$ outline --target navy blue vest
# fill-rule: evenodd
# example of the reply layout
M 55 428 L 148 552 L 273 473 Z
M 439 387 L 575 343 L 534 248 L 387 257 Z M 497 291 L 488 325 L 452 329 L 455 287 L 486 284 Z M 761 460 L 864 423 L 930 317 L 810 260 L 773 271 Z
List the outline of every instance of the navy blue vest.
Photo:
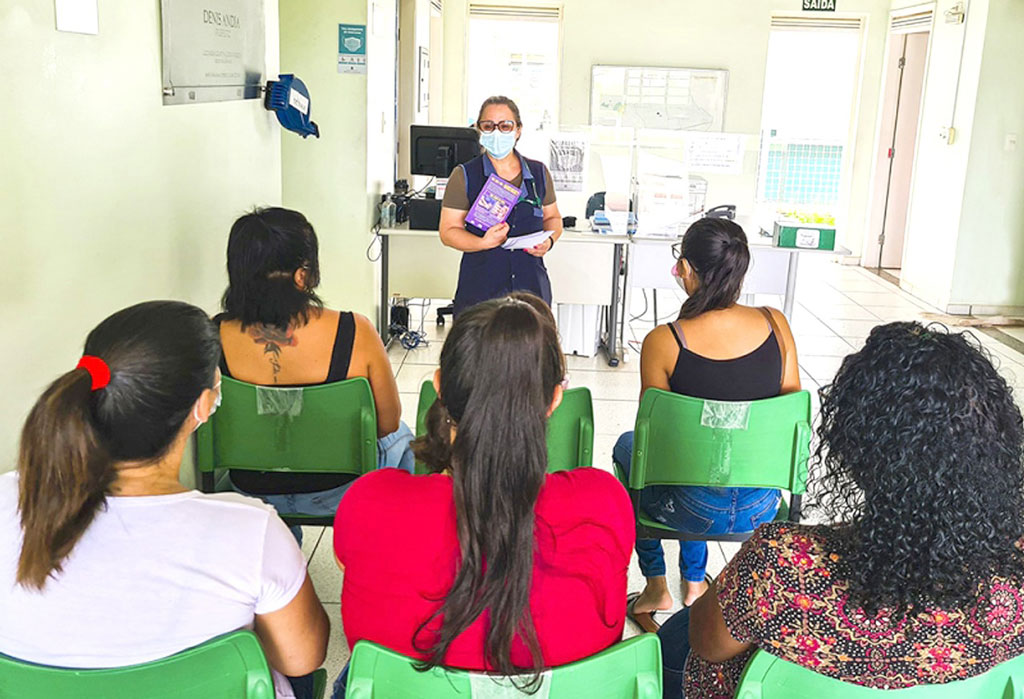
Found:
M 551 301 L 550 282 L 542 259 L 521 250 L 512 251 L 499 248 L 463 254 L 454 305 L 455 315 L 477 303 L 506 295 L 513 291 L 526 291 L 537 295 L 550 305 Z M 509 237 L 515 237 L 543 230 L 543 201 L 546 195 L 545 165 L 519 156 L 523 166 L 523 184 L 524 198 L 514 207 L 507 221 L 510 227 Z M 494 171 L 484 153 L 461 166 L 464 170 L 468 200 L 472 203 L 480 193 L 489 173 Z M 466 229 L 480 236 L 483 232 L 467 224 Z

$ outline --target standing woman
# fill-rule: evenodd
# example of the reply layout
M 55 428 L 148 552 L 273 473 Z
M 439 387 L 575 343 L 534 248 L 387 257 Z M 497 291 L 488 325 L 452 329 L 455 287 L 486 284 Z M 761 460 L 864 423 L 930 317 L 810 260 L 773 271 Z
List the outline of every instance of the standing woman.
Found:
M 485 100 L 481 106 L 476 125 L 484 152 L 472 160 L 455 168 L 449 179 L 442 205 L 439 236 L 445 245 L 463 252 L 454 306 L 455 315 L 477 303 L 506 295 L 514 291 L 529 291 L 551 304 L 551 288 L 543 258 L 562 234 L 562 223 L 550 174 L 543 163 L 523 157 L 514 149 L 523 131 L 519 108 L 509 97 L 495 96 Z M 492 172 L 520 189 L 520 198 L 505 222 L 484 231 L 466 225 L 466 215 Z M 551 231 L 550 237 L 533 247 L 523 250 L 506 250 L 500 246 L 509 238 L 542 231 Z

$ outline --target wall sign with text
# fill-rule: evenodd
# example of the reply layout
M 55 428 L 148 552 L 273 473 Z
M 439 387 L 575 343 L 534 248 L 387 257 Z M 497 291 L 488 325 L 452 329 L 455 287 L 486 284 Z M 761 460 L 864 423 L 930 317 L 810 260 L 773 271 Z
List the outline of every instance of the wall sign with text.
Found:
M 262 0 L 161 0 L 161 13 L 163 60 L 163 104 L 177 104 L 259 98 L 265 72 L 265 18 Z
M 836 0 L 802 0 L 802 9 L 805 11 L 827 11 L 836 12 Z

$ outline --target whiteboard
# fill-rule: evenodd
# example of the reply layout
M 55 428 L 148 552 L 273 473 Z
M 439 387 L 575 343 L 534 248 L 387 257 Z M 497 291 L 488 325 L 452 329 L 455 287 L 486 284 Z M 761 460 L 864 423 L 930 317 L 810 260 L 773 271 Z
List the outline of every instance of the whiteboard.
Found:
M 728 70 L 721 70 L 657 67 L 593 65 L 592 70 L 590 124 L 599 126 L 698 131 L 723 131 L 725 110 L 728 87 Z

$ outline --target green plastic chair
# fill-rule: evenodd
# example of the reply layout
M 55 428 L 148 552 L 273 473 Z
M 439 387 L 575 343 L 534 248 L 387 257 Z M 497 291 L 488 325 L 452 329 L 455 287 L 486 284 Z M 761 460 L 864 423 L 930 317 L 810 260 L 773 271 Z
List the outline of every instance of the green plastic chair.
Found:
M 662 696 L 662 678 L 660 641 L 655 634 L 644 634 L 625 641 L 588 658 L 552 669 L 543 681 L 546 685 L 534 696 L 545 696 L 557 699 L 658 699 Z M 506 696 L 521 696 L 515 692 L 494 694 L 498 685 L 490 675 L 462 670 L 436 668 L 423 672 L 416 670 L 415 660 L 368 641 L 359 641 L 354 648 L 349 667 L 346 699 L 437 699 Z
M 807 390 L 746 403 L 703 400 L 652 388 L 644 393 L 636 421 L 631 469 L 628 480 L 619 465 L 615 465 L 617 475 L 629 491 L 634 505 L 638 538 L 719 541 L 745 541 L 752 533 L 694 534 L 679 532 L 648 517 L 639 506 L 642 488 L 652 485 L 669 485 L 778 488 L 791 493 L 791 504 L 781 503 L 776 520 L 799 521 L 802 495 L 805 491 L 811 434 L 811 401 Z
M 971 678 L 938 685 L 922 685 L 910 688 L 892 690 L 869 688 L 831 678 L 799 665 L 783 660 L 758 649 L 754 654 L 745 669 L 735 699 L 818 699 L 825 697 L 832 699 L 1024 699 L 1024 656 L 1005 661 L 985 673 Z
M 593 409 L 591 395 L 586 387 L 576 387 L 563 392 L 562 402 L 549 418 L 547 430 L 548 472 L 554 472 L 592 466 L 594 433 Z M 432 382 L 428 380 L 421 385 L 418 403 L 416 427 L 416 435 L 421 436 L 426 433 L 426 413 L 438 398 Z M 417 463 L 417 472 L 425 473 L 424 465 Z
M 244 630 L 226 634 L 166 658 L 143 664 L 107 669 L 71 669 L 33 664 L 0 655 L 0 697 L 64 697 L 78 699 L 193 699 L 197 697 L 216 697 L 220 699 L 273 699 L 275 695 L 270 669 L 258 639 L 252 631 Z M 320 669 L 314 679 L 314 696 L 323 697 L 326 686 L 326 671 Z
M 375 405 L 369 382 L 361 377 L 335 383 L 295 388 L 279 388 L 259 386 L 224 377 L 221 386 L 223 402 L 212 418 L 196 432 L 196 460 L 203 492 L 214 492 L 214 472 L 219 469 L 229 469 L 362 475 L 377 468 L 377 426 Z M 330 526 L 334 518 L 302 514 L 281 516 L 287 524 Z

